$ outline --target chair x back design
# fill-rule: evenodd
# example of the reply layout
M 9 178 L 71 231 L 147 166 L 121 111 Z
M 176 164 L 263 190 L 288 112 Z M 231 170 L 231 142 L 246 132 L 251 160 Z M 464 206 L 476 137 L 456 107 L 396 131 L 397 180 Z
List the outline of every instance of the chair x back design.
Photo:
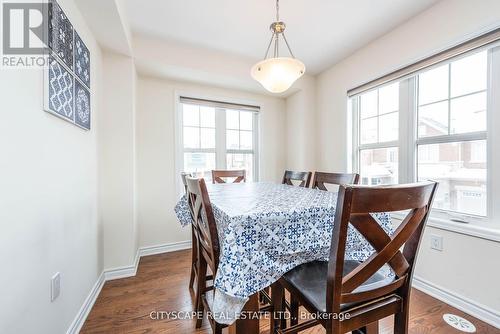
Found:
M 193 223 L 197 231 L 198 236 L 197 240 L 198 256 L 197 270 L 199 274 L 196 297 L 196 304 L 195 308 L 197 311 L 210 310 L 210 297 L 207 298 L 207 292 L 213 289 L 213 287 L 207 287 L 207 270 L 210 269 L 214 278 L 218 268 L 220 251 L 218 234 L 215 219 L 204 179 L 200 179 L 188 177 L 186 178 L 189 201 L 188 201 L 193 218 Z M 213 318 L 209 316 L 209 320 L 214 333 L 221 333 L 225 326 L 216 322 Z M 196 325 L 197 328 L 201 327 L 202 319 L 198 318 Z
M 340 186 L 331 244 L 329 262 L 315 261 L 296 267 L 282 277 L 273 289 L 273 302 L 276 311 L 281 311 L 283 307 L 282 296 L 284 286 L 309 312 L 324 314 L 321 320 L 310 320 L 285 329 L 281 328 L 278 321 L 274 321 L 273 326 L 278 333 L 294 333 L 319 324 L 324 326 L 327 334 L 344 333 L 358 329 L 366 333 L 366 326 L 392 314 L 395 315 L 395 334 L 408 333 L 408 319 L 412 274 L 421 237 L 437 187 L 436 182 L 424 182 L 415 184 L 378 187 L 352 186 Z M 366 261 L 360 262 L 345 259 L 347 232 L 350 223 L 370 242 L 375 251 Z M 408 211 L 407 215 L 392 235 L 388 235 L 374 219 L 370 213 L 388 212 Z M 393 270 L 394 276 L 383 274 L 386 264 Z M 350 318 L 341 320 L 342 316 L 349 313 Z
M 217 183 L 226 183 L 226 181 L 222 178 L 232 178 L 234 177 L 233 183 L 246 182 L 246 170 L 212 170 L 212 181 L 214 184 Z
M 337 185 L 348 184 L 358 184 L 360 178 L 359 174 L 339 173 L 315 172 L 313 177 L 312 186 L 313 190 L 315 188 L 322 190 L 329 191 L 324 184 L 333 184 Z
M 283 177 L 282 184 L 295 185 L 291 182 L 294 181 L 301 181 L 301 182 L 298 187 L 309 187 L 310 182 L 312 173 L 310 172 L 299 172 L 286 170 Z

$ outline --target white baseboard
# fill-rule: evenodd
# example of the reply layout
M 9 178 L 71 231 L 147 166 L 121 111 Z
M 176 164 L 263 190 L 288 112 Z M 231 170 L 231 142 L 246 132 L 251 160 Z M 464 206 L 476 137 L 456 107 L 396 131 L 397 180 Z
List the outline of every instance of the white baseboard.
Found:
M 90 293 L 85 300 L 77 315 L 67 331 L 67 334 L 74 334 L 79 333 L 85 321 L 97 298 L 100 293 L 105 282 L 104 273 L 103 271 L 99 276 Z
M 187 240 L 187 241 L 178 242 L 160 245 L 152 246 L 140 247 L 139 252 L 140 257 L 159 254 L 163 253 L 176 251 L 180 250 L 189 249 L 191 248 L 191 240 Z
M 457 293 L 436 285 L 433 283 L 420 277 L 414 276 L 412 284 L 413 287 L 466 313 L 491 325 L 497 328 L 500 328 L 500 315 L 499 311 L 494 310 L 486 306 L 480 304 L 472 300 Z
M 136 275 L 137 270 L 140 258 L 139 255 L 139 250 L 136 254 L 133 264 L 129 266 L 117 267 L 119 268 L 105 269 L 104 271 L 104 275 L 105 281 L 130 277 L 132 277 Z
M 91 291 L 85 300 L 77 315 L 68 329 L 66 334 L 75 334 L 79 333 L 105 282 L 108 281 L 123 278 L 132 277 L 136 275 L 140 258 L 146 256 L 175 251 L 187 249 L 191 248 L 191 240 L 178 242 L 160 245 L 143 247 L 139 248 L 136 254 L 133 265 L 125 266 L 111 269 L 107 269 L 102 272 L 98 278 Z

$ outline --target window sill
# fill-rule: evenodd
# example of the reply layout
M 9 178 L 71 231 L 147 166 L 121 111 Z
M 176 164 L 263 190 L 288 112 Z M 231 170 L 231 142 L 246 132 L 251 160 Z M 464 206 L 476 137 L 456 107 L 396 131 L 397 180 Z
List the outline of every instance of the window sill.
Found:
M 487 240 L 496 242 L 500 242 L 500 228 L 492 228 L 486 227 L 479 225 L 467 223 L 462 223 L 451 221 L 451 220 L 433 217 L 432 216 L 428 218 L 427 226 L 452 232 L 466 235 Z M 405 218 L 405 215 L 397 213 L 393 213 L 392 216 L 394 219 L 401 220 Z

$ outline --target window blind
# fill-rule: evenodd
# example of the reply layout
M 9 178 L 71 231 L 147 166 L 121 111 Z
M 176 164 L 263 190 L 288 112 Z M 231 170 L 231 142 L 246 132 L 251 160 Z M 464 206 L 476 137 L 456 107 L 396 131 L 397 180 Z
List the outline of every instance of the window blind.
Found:
M 202 99 L 189 97 L 185 97 L 181 96 L 180 101 L 181 103 L 206 106 L 217 108 L 226 109 L 244 110 L 246 111 L 259 112 L 261 107 L 258 106 L 242 104 L 222 102 L 218 101 Z
M 498 28 L 489 32 L 459 44 L 453 47 L 421 60 L 417 62 L 398 69 L 388 74 L 348 90 L 347 94 L 350 97 L 357 95 L 381 85 L 407 77 L 444 61 L 448 60 L 466 53 L 492 44 L 500 41 L 500 28 Z

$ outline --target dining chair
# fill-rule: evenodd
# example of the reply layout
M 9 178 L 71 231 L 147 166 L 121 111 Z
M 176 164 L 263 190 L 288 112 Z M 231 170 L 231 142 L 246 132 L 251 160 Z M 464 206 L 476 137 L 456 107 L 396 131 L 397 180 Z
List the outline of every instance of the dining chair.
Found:
M 219 266 L 220 247 L 217 228 L 209 196 L 204 178 L 200 179 L 190 177 L 186 177 L 188 197 L 190 198 L 190 209 L 194 218 L 193 221 L 197 227 L 198 235 L 198 273 L 197 298 L 195 308 L 198 312 L 211 311 L 207 315 L 214 334 L 221 334 L 223 328 L 228 326 L 215 321 L 212 310 L 213 300 L 213 285 L 207 287 L 207 282 L 211 280 L 215 275 Z M 272 311 L 272 305 L 270 303 L 259 308 L 260 312 Z M 202 324 L 202 318 L 198 318 L 196 324 L 196 328 L 200 328 Z M 212 272 L 211 276 L 206 275 L 208 270 Z M 268 296 L 269 302 L 271 302 L 271 297 Z M 202 306 L 197 309 L 197 305 Z
M 327 187 L 324 185 L 327 184 L 341 185 L 344 184 L 358 184 L 360 179 L 360 175 L 355 173 L 352 174 L 348 173 L 337 173 L 319 172 L 315 171 L 314 174 L 312 184 L 312 188 L 328 191 Z
M 339 186 L 343 184 L 358 184 L 360 179 L 360 175 L 355 173 L 352 174 L 348 173 L 337 173 L 321 172 L 315 171 L 314 174 L 311 187 L 314 189 L 318 189 L 328 191 L 326 185 L 329 184 L 337 185 Z M 298 316 L 300 304 L 298 300 L 292 295 L 290 297 L 290 302 L 288 306 L 290 313 L 290 323 L 292 326 L 298 324 Z
M 199 262 L 199 237 L 198 228 L 194 216 L 194 212 L 191 203 L 192 203 L 191 196 L 189 196 L 187 185 L 187 178 L 192 176 L 192 174 L 182 172 L 181 177 L 182 181 L 185 188 L 188 206 L 192 220 L 191 228 L 192 242 L 192 248 L 191 271 L 189 284 L 189 288 L 193 289 L 195 283 L 196 283 L 195 298 L 195 311 L 202 311 L 201 304 L 201 294 L 198 288 L 200 287 Z M 205 280 L 213 280 L 213 275 L 205 274 Z
M 195 308 L 197 312 L 206 310 L 210 311 L 213 299 L 212 294 L 206 293 L 214 288 L 207 285 L 207 271 L 209 268 L 214 275 L 214 277 L 218 267 L 220 250 L 216 224 L 204 178 L 200 179 L 190 177 L 186 177 L 188 195 L 190 199 L 190 207 L 193 217 L 193 224 L 197 227 L 198 237 L 198 281 Z M 227 326 L 217 323 L 209 313 L 208 318 L 210 322 L 213 332 L 217 334 L 222 333 L 222 329 Z M 202 318 L 198 318 L 196 324 L 196 328 L 201 327 L 202 322 Z
M 246 182 L 246 170 L 212 170 L 212 181 L 214 184 L 217 183 L 226 183 L 226 181 L 222 178 L 232 178 L 234 177 L 233 183 Z
M 338 334 L 356 330 L 366 333 L 367 327 L 385 317 L 394 314 L 394 333 L 399 334 L 408 333 L 408 324 L 411 283 L 415 261 L 421 238 L 438 184 L 434 182 L 424 182 L 415 184 L 376 187 L 356 186 L 340 186 L 334 222 L 330 251 L 330 261 L 314 261 L 300 265 L 283 275 L 273 287 L 273 304 L 275 312 L 282 312 L 284 287 L 311 313 L 318 315 L 312 319 L 283 329 L 283 321 L 272 320 L 272 327 L 276 333 L 284 334 L 295 333 L 320 324 L 325 328 L 327 334 Z M 373 246 L 375 252 L 363 262 L 345 259 L 347 233 L 350 224 Z M 391 236 L 386 233 L 373 217 L 372 213 L 402 211 L 409 212 Z
M 196 280 L 196 287 L 199 284 L 198 279 L 197 263 L 198 259 L 198 249 L 197 245 L 198 235 L 197 230 L 195 224 L 191 224 L 191 232 L 192 248 L 191 269 L 189 285 L 192 289 Z M 190 206 L 190 199 L 188 195 L 187 182 L 187 177 L 192 177 L 192 174 L 183 172 L 181 172 L 181 179 L 184 186 L 186 198 L 188 202 L 188 206 Z M 191 212 L 191 217 L 193 220 L 193 216 Z
M 301 181 L 299 185 L 297 186 L 302 187 L 309 187 L 310 182 L 312 173 L 310 172 L 299 172 L 286 170 L 283 177 L 282 184 L 295 185 L 291 182 L 294 181 Z

